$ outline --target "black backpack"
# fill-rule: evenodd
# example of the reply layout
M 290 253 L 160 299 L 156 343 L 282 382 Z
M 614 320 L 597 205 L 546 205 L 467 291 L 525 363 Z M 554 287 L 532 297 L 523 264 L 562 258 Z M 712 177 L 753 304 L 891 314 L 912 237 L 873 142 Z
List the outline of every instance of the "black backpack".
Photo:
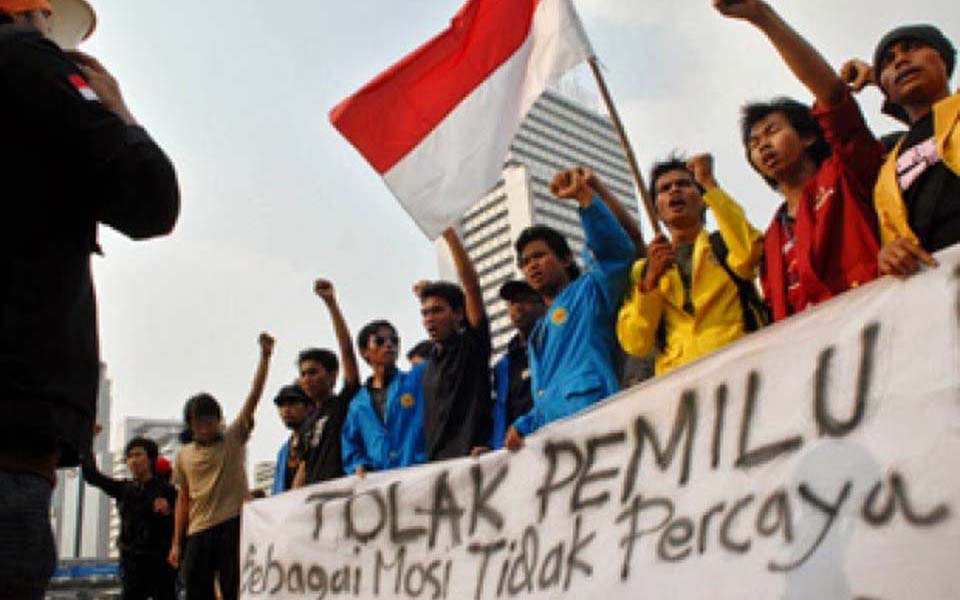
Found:
M 746 333 L 754 332 L 769 324 L 772 320 L 768 306 L 761 298 L 753 281 L 742 279 L 731 270 L 727 262 L 728 249 L 719 231 L 710 234 L 709 238 L 711 249 L 716 259 L 737 287 L 743 317 L 744 329 Z
M 710 247 L 714 257 L 737 287 L 742 313 L 745 333 L 752 333 L 769 324 L 772 320 L 768 306 L 761 298 L 753 281 L 742 279 L 731 270 L 727 262 L 728 249 L 719 231 L 715 231 L 709 235 Z M 657 347 L 661 352 L 666 348 L 666 331 L 664 322 L 661 318 L 656 335 Z

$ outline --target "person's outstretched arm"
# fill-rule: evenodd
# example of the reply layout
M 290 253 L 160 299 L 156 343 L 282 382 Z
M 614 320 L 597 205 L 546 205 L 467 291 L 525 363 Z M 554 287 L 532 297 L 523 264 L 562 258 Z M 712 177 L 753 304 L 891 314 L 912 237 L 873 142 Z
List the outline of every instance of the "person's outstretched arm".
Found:
M 443 236 L 451 252 L 458 275 L 465 294 L 466 319 L 473 329 L 480 329 L 487 321 L 486 310 L 484 306 L 482 292 L 478 275 L 474 266 L 458 236 L 452 227 L 444 231 Z
M 636 249 L 636 258 L 646 258 L 647 250 L 638 221 L 629 213 L 613 194 L 599 179 L 591 170 L 589 182 L 590 186 L 614 215 L 618 222 L 633 242 Z
M 109 496 L 115 499 L 121 498 L 125 487 L 125 482 L 108 476 L 99 471 L 92 456 L 88 455 L 81 458 L 81 469 L 86 482 L 100 489 Z
M 767 36 L 792 72 L 816 98 L 819 103 L 830 106 L 841 102 L 847 92 L 844 82 L 820 53 L 779 16 L 768 3 L 761 0 L 712 0 L 714 7 L 725 16 L 744 20 L 752 24 Z
M 236 420 L 244 423 L 248 429 L 253 427 L 253 416 L 263 394 L 264 389 L 275 341 L 269 333 L 261 333 L 258 340 L 260 348 L 260 357 L 250 392 Z
M 359 384 L 359 372 L 357 360 L 349 329 L 337 301 L 334 286 L 330 281 L 323 279 L 316 279 L 314 289 L 317 295 L 324 301 L 330 314 L 338 344 L 341 363 L 341 369 L 344 379 L 344 389 L 355 389 Z

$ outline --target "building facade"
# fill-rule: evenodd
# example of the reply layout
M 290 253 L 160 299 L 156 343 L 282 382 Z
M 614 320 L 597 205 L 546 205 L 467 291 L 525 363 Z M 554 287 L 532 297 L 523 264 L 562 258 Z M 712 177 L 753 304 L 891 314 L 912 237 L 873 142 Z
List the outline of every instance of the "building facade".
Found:
M 524 228 L 537 224 L 549 225 L 565 235 L 580 263 L 585 240 L 575 203 L 554 198 L 549 189 L 549 183 L 557 171 L 576 166 L 589 166 L 633 216 L 638 217 L 637 197 L 631 173 L 616 131 L 609 117 L 553 91 L 547 91 L 531 109 L 510 146 L 501 181 L 464 216 L 458 225 L 458 231 L 479 274 L 488 316 L 491 322 L 494 356 L 502 353 L 513 334 L 505 303 L 498 296 L 499 287 L 507 280 L 522 277 L 517 266 L 513 244 Z M 455 280 L 456 276 L 445 244 L 440 240 L 438 247 L 441 278 Z
M 60 469 L 57 474 L 57 483 L 51 500 L 51 519 L 58 556 L 62 559 L 108 559 L 111 544 L 110 531 L 110 517 L 113 501 L 95 487 L 86 484 L 81 475 L 79 468 Z M 102 432 L 93 439 L 93 450 L 96 462 L 103 468 L 113 464 L 113 456 L 109 449 L 111 404 L 111 383 L 107 376 L 106 365 L 101 363 L 99 388 L 97 404 L 97 422 L 102 428 Z

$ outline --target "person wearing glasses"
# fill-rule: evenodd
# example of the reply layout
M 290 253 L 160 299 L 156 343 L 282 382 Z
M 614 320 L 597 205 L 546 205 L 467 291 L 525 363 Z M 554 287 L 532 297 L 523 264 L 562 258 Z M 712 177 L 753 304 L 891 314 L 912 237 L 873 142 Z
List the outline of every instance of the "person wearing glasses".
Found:
M 423 372 L 425 364 L 421 363 L 408 372 L 399 370 L 396 363 L 401 343 L 395 327 L 386 320 L 376 320 L 365 325 L 357 336 L 357 348 L 373 372 L 350 403 L 341 436 L 343 472 L 363 477 L 367 471 L 386 470 L 414 465 L 426 462 L 423 426 Z

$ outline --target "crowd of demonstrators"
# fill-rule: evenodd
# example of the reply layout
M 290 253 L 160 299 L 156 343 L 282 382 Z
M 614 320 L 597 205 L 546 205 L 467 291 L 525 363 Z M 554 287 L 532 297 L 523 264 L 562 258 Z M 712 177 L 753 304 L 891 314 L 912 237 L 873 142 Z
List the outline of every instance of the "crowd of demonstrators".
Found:
M 725 345 L 764 325 L 765 316 L 753 283 L 757 276 L 763 249 L 762 235 L 748 221 L 742 208 L 720 188 L 713 174 L 713 159 L 708 155 L 698 155 L 688 162 L 676 156 L 654 165 L 650 179 L 658 216 L 666 226 L 670 236 L 659 235 L 653 239 L 648 250 L 649 257 L 634 264 L 631 282 L 617 321 L 618 340 L 627 352 L 641 356 L 656 350 L 656 374 L 663 374 Z M 707 206 L 712 210 L 719 228 L 718 232 L 708 233 L 704 226 Z
M 167 559 L 173 538 L 174 522 L 173 512 L 178 491 L 162 475 L 158 463 L 161 459 L 156 441 L 141 437 L 134 437 L 126 445 L 124 453 L 131 479 L 116 479 L 101 473 L 90 455 L 84 456 L 81 463 L 84 479 L 114 499 L 120 516 L 120 529 L 117 544 L 120 553 L 121 591 L 123 600 L 173 600 L 175 596 L 176 571 L 168 564 Z
M 181 577 L 189 600 L 215 599 L 215 580 L 219 585 L 220 597 L 224 600 L 236 599 L 238 592 L 240 515 L 243 503 L 249 499 L 249 488 L 246 470 L 246 446 L 254 426 L 254 414 L 263 393 L 274 343 L 270 335 L 264 333 L 259 336 L 260 356 L 251 389 L 237 417 L 224 429 L 222 407 L 212 395 L 203 393 L 190 397 L 184 408 L 185 428 L 180 439 L 185 443 L 177 455 L 174 470 L 174 482 L 179 488 L 175 511 L 175 526 L 168 558 L 170 565 L 181 570 Z
M 278 452 L 273 494 L 340 477 L 474 455 L 501 448 L 521 450 L 525 438 L 551 422 L 573 415 L 621 390 L 623 356 L 654 356 L 657 376 L 705 356 L 774 320 L 781 320 L 885 274 L 903 277 L 936 263 L 931 254 L 960 241 L 960 94 L 949 93 L 956 52 L 940 31 L 928 24 L 896 28 L 879 41 L 871 64 L 854 60 L 838 72 L 767 3 L 760 0 L 710 0 L 721 15 L 745 21 L 760 30 L 814 99 L 812 107 L 786 97 L 745 105 L 740 132 L 747 162 L 783 199 L 765 233 L 753 228 L 740 205 L 717 183 L 712 155 L 672 156 L 653 166 L 649 189 L 666 232 L 645 245 L 638 224 L 587 165 L 558 171 L 549 187 L 560 202 L 576 202 L 586 241 L 581 269 L 564 235 L 545 224 L 528 227 L 514 241 L 521 281 L 506 281 L 499 290 L 515 332 L 502 356 L 493 358 L 490 324 L 478 275 L 455 229 L 443 232 L 460 282 L 421 282 L 414 287 L 428 339 L 409 350 L 409 371 L 399 369 L 400 336 L 389 320 L 377 319 L 361 327 L 354 344 L 331 282 L 318 278 L 313 288 L 331 318 L 338 349 L 309 348 L 299 353 L 297 381 L 280 388 L 273 400 L 289 436 Z M 64 53 L 43 37 L 50 8 L 44 0 L 0 0 L 0 78 L 9 83 L 0 101 L 11 116 L 3 159 L 13 211 L 2 244 L 11 260 L 4 262 L 0 354 L 0 576 L 16 598 L 41 598 L 55 560 L 48 513 L 55 467 L 82 464 L 85 478 L 116 500 L 121 514 L 121 558 L 124 598 L 172 598 L 177 568 L 188 600 L 238 596 L 239 519 L 243 503 L 251 499 L 244 460 L 275 342 L 265 333 L 259 339 L 260 357 L 250 392 L 238 416 L 225 427 L 220 403 L 208 394 L 196 394 L 184 405 L 183 445 L 168 483 L 155 442 L 135 437 L 124 450 L 131 479 L 117 480 L 99 473 L 90 453 L 99 362 L 89 255 L 97 250 L 96 226 L 102 222 L 138 240 L 170 232 L 178 216 L 179 196 L 173 165 L 130 115 L 115 81 L 95 59 L 80 53 Z M 910 127 L 883 145 L 872 135 L 852 94 L 873 81 L 885 95 L 884 110 Z M 357 351 L 372 372 L 361 385 Z M 706 230 L 706 211 L 712 211 L 719 231 Z M 51 167 L 66 175 L 61 179 L 41 176 Z M 86 181 L 81 191 L 66 182 Z
M 0 0 L 0 111 L 5 115 L 0 153 L 0 177 L 3 181 L 4 216 L 0 241 L 2 290 L 0 294 L 0 576 L 4 593 L 19 598 L 41 598 L 57 563 L 49 513 L 56 467 L 76 466 L 92 445 L 100 367 L 95 298 L 90 263 L 91 254 L 99 251 L 97 229 L 101 222 L 138 241 L 171 232 L 179 213 L 179 189 L 173 165 L 128 110 L 116 81 L 95 58 L 78 52 L 66 53 L 47 38 L 51 8 L 46 0 Z

